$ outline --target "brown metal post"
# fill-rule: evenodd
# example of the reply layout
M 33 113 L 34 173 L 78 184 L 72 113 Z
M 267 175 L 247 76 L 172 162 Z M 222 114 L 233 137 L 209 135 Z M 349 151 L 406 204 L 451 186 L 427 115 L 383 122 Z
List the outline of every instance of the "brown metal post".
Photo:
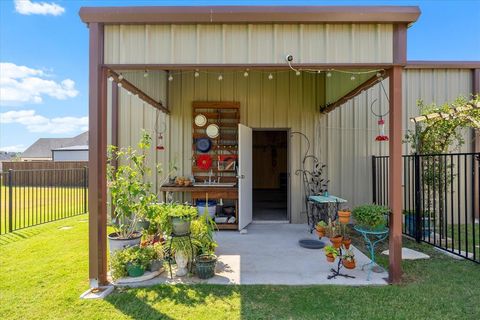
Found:
M 395 66 L 390 70 L 389 85 L 389 94 L 390 98 L 389 115 L 389 133 L 390 137 L 389 144 L 389 153 L 390 157 L 389 166 L 390 177 L 389 180 L 389 198 L 391 213 L 390 217 L 389 252 L 389 279 L 390 283 L 398 283 L 401 281 L 402 271 L 401 263 L 402 259 L 402 76 L 403 66 Z
M 107 122 L 107 69 L 102 67 L 103 61 L 103 57 L 104 29 L 102 24 L 96 23 L 89 23 L 90 40 L 89 59 L 89 191 L 88 195 L 89 217 L 89 271 L 90 287 L 94 288 L 100 286 L 107 284 L 107 245 L 106 247 L 107 215 L 106 168 Z
M 118 140 L 118 135 L 119 113 L 119 90 L 118 86 L 114 83 L 113 82 L 112 89 L 112 103 L 111 105 L 112 119 L 111 145 L 119 147 Z M 116 168 L 118 165 L 117 160 L 115 159 L 113 164 L 112 165 Z

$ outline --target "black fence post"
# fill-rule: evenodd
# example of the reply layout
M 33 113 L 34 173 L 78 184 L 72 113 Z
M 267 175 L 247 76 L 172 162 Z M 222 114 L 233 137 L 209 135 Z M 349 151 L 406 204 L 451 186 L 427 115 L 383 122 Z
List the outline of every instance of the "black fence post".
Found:
M 417 242 L 421 241 L 423 227 L 422 229 L 422 208 L 421 189 L 421 185 L 420 162 L 420 157 L 417 152 L 414 155 L 414 176 L 415 186 L 414 184 L 415 192 L 415 231 L 415 238 Z M 410 230 L 407 230 L 407 234 L 408 232 Z
M 12 222 L 13 214 L 13 173 L 12 175 L 13 171 L 12 169 L 9 169 L 8 174 L 9 177 L 8 182 L 9 192 L 8 210 L 9 220 L 9 232 L 12 232 L 13 230 L 13 220 Z
M 88 168 L 86 165 L 84 168 L 84 175 L 83 179 L 84 185 L 84 197 L 83 201 L 84 213 L 88 212 L 87 211 L 87 197 L 88 185 L 87 181 L 88 173 Z
M 377 173 L 376 160 L 376 156 L 372 156 L 372 190 L 373 194 L 372 199 L 372 201 L 375 205 L 377 201 Z

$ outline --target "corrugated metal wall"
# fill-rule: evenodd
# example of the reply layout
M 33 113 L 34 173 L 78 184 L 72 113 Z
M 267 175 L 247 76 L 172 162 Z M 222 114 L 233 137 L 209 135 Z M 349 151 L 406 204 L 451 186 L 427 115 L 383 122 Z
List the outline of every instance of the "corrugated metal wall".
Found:
M 187 25 L 105 25 L 105 63 L 114 64 L 255 64 L 263 63 L 272 64 L 284 64 L 286 54 L 293 54 L 297 63 L 392 63 L 392 44 L 393 26 L 388 24 L 211 24 L 191 24 Z
M 307 73 L 297 77 L 293 72 L 273 72 L 274 80 L 268 80 L 268 73 L 251 72 L 247 79 L 241 72 L 224 71 L 222 81 L 218 81 L 218 73 L 202 74 L 196 79 L 191 71 L 175 75 L 173 81 L 167 82 L 165 73 L 152 73 L 145 79 L 142 71 L 124 73 L 126 78 L 156 98 L 165 102 L 168 83 L 168 106 L 172 112 L 170 116 L 160 115 L 160 121 L 166 123 L 165 145 L 166 151 L 151 150 L 155 156 L 151 163 L 152 169 L 155 161 L 168 167 L 168 161 L 175 161 L 179 167 L 179 174 L 191 175 L 192 155 L 191 145 L 192 101 L 239 101 L 241 106 L 241 123 L 254 128 L 287 128 L 305 133 L 312 141 L 312 152 L 327 164 L 330 183 L 330 193 L 348 199 L 350 206 L 371 202 L 371 155 L 388 155 L 388 143 L 378 143 L 373 140 L 378 133 L 377 119 L 370 113 L 370 105 L 374 99 L 378 99 L 373 109 L 377 112 L 388 110 L 388 101 L 380 85 L 376 85 L 326 116 L 317 112 L 319 106 L 325 102 L 325 78 Z M 410 126 L 409 117 L 417 115 L 416 100 L 421 98 L 427 103 L 434 102 L 441 103 L 452 100 L 460 95 L 469 95 L 472 86 L 470 70 L 421 70 L 409 69 L 404 71 L 404 127 Z M 136 144 L 140 136 L 141 127 L 154 134 L 157 111 L 120 89 L 120 145 Z M 305 222 L 301 179 L 293 173 L 299 168 L 306 145 L 299 135 L 294 135 L 291 142 L 290 161 L 292 199 L 291 204 L 292 223 Z M 388 80 L 383 80 L 383 85 L 388 95 Z M 468 139 L 463 151 L 469 149 Z M 410 151 L 405 146 L 405 153 Z
M 377 118 L 371 114 L 370 107 L 373 100 L 377 99 L 377 103 L 373 107 L 376 113 L 388 111 L 388 101 L 380 85 L 376 85 L 327 115 L 321 118 L 317 125 L 317 134 L 321 157 L 327 163 L 330 182 L 330 192 L 341 196 L 349 200 L 349 205 L 353 206 L 372 201 L 371 184 L 371 155 L 388 155 L 388 143 L 381 143 L 373 141 L 378 132 Z M 418 115 L 417 100 L 421 99 L 426 103 L 436 102 L 438 104 L 451 101 L 460 95 L 469 96 L 472 89 L 471 70 L 443 69 L 406 69 L 403 75 L 403 119 L 404 133 L 414 128 L 408 118 Z M 469 151 L 471 146 L 471 133 L 465 132 L 466 142 L 461 151 Z M 388 79 L 382 83 L 388 96 Z M 404 154 L 408 154 L 410 150 L 408 146 L 404 144 Z M 386 119 L 386 131 L 388 134 L 388 115 Z

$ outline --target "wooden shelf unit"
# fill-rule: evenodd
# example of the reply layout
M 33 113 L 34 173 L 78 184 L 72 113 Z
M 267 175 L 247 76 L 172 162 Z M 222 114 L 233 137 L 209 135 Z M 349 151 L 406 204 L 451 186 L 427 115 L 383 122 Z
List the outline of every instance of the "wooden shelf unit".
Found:
M 222 155 L 233 155 L 238 157 L 238 125 L 240 121 L 240 106 L 239 102 L 216 102 L 194 101 L 192 105 L 192 152 L 194 160 L 192 171 L 195 181 L 202 182 L 209 179 L 209 172 L 212 172 L 211 180 L 226 182 L 237 182 L 237 170 L 222 171 L 218 169 L 218 158 Z M 236 187 L 234 192 L 230 191 L 226 192 L 221 188 L 211 187 L 210 190 L 204 192 L 192 191 L 192 200 L 205 199 L 208 192 L 208 199 L 214 199 L 233 200 L 235 209 L 235 223 L 218 223 L 218 229 L 238 229 L 238 190 Z M 198 156 L 203 154 L 207 154 L 211 156 L 212 160 L 212 169 L 204 170 L 198 167 L 195 162 Z M 207 138 L 211 140 L 212 146 L 208 153 L 199 152 L 196 148 L 196 140 L 200 138 Z M 219 137 L 210 139 L 206 133 L 206 128 L 211 124 L 216 124 L 219 128 Z M 207 122 L 203 127 L 196 126 L 194 119 L 199 114 L 205 115 Z

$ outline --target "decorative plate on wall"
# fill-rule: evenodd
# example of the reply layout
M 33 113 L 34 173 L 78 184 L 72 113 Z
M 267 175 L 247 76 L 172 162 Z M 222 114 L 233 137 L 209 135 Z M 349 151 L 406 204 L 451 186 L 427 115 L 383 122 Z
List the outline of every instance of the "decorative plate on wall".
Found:
M 206 129 L 206 134 L 211 138 L 217 138 L 219 135 L 219 129 L 218 125 L 214 124 L 210 124 Z
M 208 170 L 211 168 L 212 164 L 212 159 L 210 155 L 206 154 L 205 154 L 197 157 L 196 162 L 197 167 L 203 170 Z
M 207 122 L 207 118 L 202 114 L 198 114 L 195 118 L 194 121 L 196 126 L 201 127 L 205 126 Z
M 203 153 L 207 153 L 211 148 L 212 144 L 211 140 L 207 138 L 200 138 L 196 140 L 196 146 L 197 150 Z

